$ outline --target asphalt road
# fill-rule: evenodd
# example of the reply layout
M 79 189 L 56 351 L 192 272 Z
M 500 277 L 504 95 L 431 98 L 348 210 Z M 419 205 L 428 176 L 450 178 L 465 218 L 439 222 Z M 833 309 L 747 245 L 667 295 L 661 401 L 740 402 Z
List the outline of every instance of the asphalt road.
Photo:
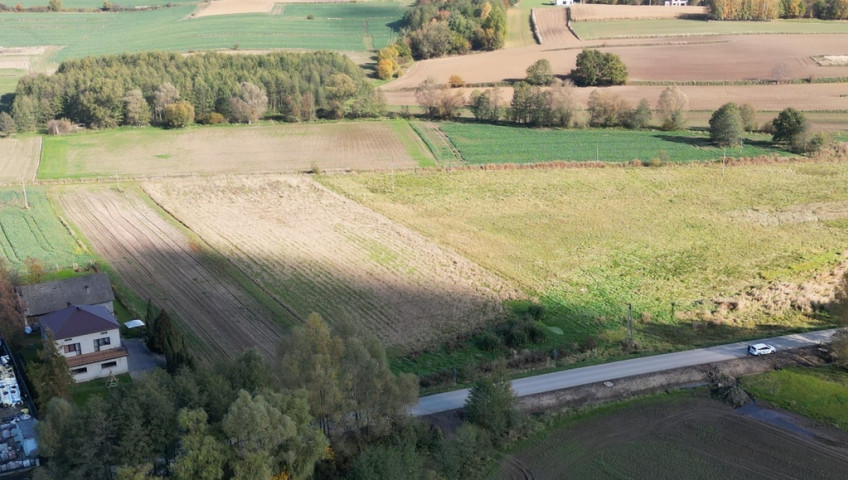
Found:
M 528 377 L 512 381 L 512 387 L 518 397 L 553 391 L 571 387 L 614 380 L 627 377 L 745 357 L 747 353 L 747 345 L 757 343 L 765 343 L 773 345 L 778 351 L 814 345 L 828 341 L 836 330 L 832 329 L 749 341 L 633 359 L 585 367 Z M 468 388 L 419 398 L 419 402 L 412 410 L 413 415 L 420 416 L 452 410 L 462 407 L 469 393 Z

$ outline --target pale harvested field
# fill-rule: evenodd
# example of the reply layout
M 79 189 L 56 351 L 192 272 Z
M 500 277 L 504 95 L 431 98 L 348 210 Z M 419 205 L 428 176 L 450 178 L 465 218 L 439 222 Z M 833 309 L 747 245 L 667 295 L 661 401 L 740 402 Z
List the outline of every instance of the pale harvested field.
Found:
M 573 21 L 595 21 L 629 19 L 654 19 L 705 16 L 708 12 L 707 7 L 693 6 L 673 6 L 655 5 L 649 6 L 639 5 L 576 4 L 571 7 L 571 13 Z
M 732 101 L 738 104 L 749 103 L 758 110 L 776 112 L 790 106 L 803 111 L 817 111 L 848 110 L 848 87 L 843 84 L 790 84 L 792 85 L 710 86 L 680 86 L 681 90 L 689 97 L 689 110 L 702 110 L 713 111 L 725 103 Z M 604 89 L 604 91 L 617 94 L 635 106 L 644 97 L 654 109 L 665 86 L 617 86 Z M 399 92 L 385 92 L 385 99 L 392 105 L 416 105 L 413 91 L 401 91 Z M 585 108 L 593 88 L 575 88 L 574 99 Z M 511 98 L 513 89 L 501 86 L 501 94 L 507 103 Z M 841 129 L 848 129 L 848 116 L 842 123 Z M 469 88 L 463 90 L 467 98 L 473 90 Z
M 563 45 L 571 44 L 576 47 L 580 45 L 580 41 L 571 32 L 566 26 L 567 20 L 567 13 L 565 8 L 539 8 L 532 11 L 535 13 L 536 27 L 542 39 L 542 44 L 546 45 L 550 44 Z
M 210 2 L 201 4 L 192 15 L 194 17 L 237 14 L 256 13 L 271 13 L 274 8 L 275 4 L 304 3 L 341 3 L 354 2 L 357 0 L 215 0 Z
M 11 183 L 34 179 L 38 168 L 41 150 L 41 137 L 29 137 L 20 139 L 14 138 L 10 138 L 0 139 L 0 175 L 0 183 Z
M 13 69 L 30 70 L 33 57 L 39 57 L 45 54 L 48 48 L 45 46 L 38 46 L 34 47 L 0 47 L 0 69 Z
M 423 347 L 498 319 L 502 314 L 502 301 L 516 295 L 509 285 L 472 262 L 437 246 L 423 236 L 321 186 L 305 176 L 278 176 L 246 177 L 239 176 L 201 179 L 172 179 L 145 182 L 143 188 L 156 201 L 233 262 L 280 301 L 293 307 L 304 317 L 315 310 L 331 323 L 351 322 L 375 334 L 389 346 Z M 385 188 L 392 188 L 387 174 Z
M 63 158 L 48 158 L 45 162 L 63 162 L 69 175 L 112 175 L 117 174 L 142 176 L 238 173 L 263 173 L 302 172 L 316 166 L 324 170 L 345 169 L 382 169 L 417 166 L 400 136 L 404 136 L 422 156 L 430 153 L 404 122 L 341 122 L 336 123 L 321 123 L 204 128 L 164 131 L 157 129 L 146 129 L 91 133 L 67 138 L 68 148 L 57 153 Z
M 275 321 L 271 314 L 229 277 L 216 271 L 202 260 L 186 234 L 167 221 L 137 194 L 131 191 L 118 192 L 110 189 L 69 189 L 57 195 L 56 201 L 70 221 L 78 227 L 94 249 L 117 273 L 121 281 L 143 299 L 151 298 L 156 305 L 176 315 L 193 334 L 206 345 L 197 352 L 203 358 L 210 360 L 223 356 L 234 357 L 248 347 L 258 347 L 267 357 L 275 354 L 276 343 L 282 332 L 281 324 Z

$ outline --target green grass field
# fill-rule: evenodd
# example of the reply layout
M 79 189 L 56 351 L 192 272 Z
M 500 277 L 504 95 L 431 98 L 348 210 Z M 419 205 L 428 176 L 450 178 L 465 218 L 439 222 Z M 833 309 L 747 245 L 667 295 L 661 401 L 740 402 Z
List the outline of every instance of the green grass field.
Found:
M 14 69 L 0 69 L 0 96 L 9 93 L 14 93 L 17 85 L 18 79 L 26 74 L 26 70 Z
M 80 57 L 154 50 L 184 51 L 234 48 L 236 44 L 241 49 L 265 49 L 286 48 L 361 51 L 381 48 L 397 38 L 392 25 L 400 19 L 405 6 L 396 2 L 288 5 L 281 16 L 257 14 L 216 16 L 188 19 L 195 6 L 186 6 L 139 12 L 99 13 L 32 13 L 24 14 L 8 13 L 0 14 L 0 45 L 8 46 L 66 45 L 56 56 L 57 61 Z M 306 20 L 309 14 L 315 15 L 315 20 Z
M 508 48 L 532 45 L 537 44 L 531 28 L 530 19 L 531 9 L 554 4 L 548 0 L 523 0 L 516 5 L 510 7 L 507 12 L 507 36 L 505 46 Z
M 749 21 L 713 21 L 674 19 L 653 19 L 651 20 L 621 20 L 572 22 L 571 26 L 580 39 L 585 40 L 622 37 L 641 37 L 675 35 L 711 35 L 784 33 L 801 34 L 848 33 L 848 23 L 844 22 L 809 20 L 776 20 L 767 22 Z
M 812 368 L 790 368 L 759 375 L 740 378 L 743 387 L 757 399 L 761 399 L 779 407 L 843 429 L 848 431 L 848 410 L 845 406 L 848 401 L 848 373 L 835 367 Z
M 25 259 L 31 257 L 42 262 L 48 272 L 69 268 L 76 264 L 83 267 L 88 263 L 91 257 L 85 253 L 59 219 L 43 191 L 35 188 L 27 188 L 27 198 L 30 208 L 25 210 L 23 195 L 20 190 L 0 190 L 0 254 L 14 267 L 22 271 Z
M 692 165 L 662 168 L 611 168 L 550 170 L 472 171 L 395 175 L 395 192 L 386 191 L 383 175 L 327 176 L 322 182 L 412 228 L 513 282 L 528 295 L 537 297 L 546 309 L 542 322 L 565 333 L 548 336 L 549 345 L 564 346 L 595 335 L 600 344 L 615 345 L 623 338 L 626 304 L 633 304 L 638 340 L 649 350 L 667 350 L 819 325 L 819 321 L 790 312 L 782 315 L 763 315 L 757 307 L 709 325 L 694 326 L 692 320 L 709 311 L 710 298 L 743 294 L 747 289 L 779 281 L 802 281 L 842 260 L 841 253 L 848 249 L 848 165 L 823 163 L 731 167 Z M 819 220 L 805 214 L 828 205 L 836 214 Z M 670 316 L 674 301 L 675 317 Z
M 113 7 L 129 8 L 133 8 L 141 6 L 162 6 L 170 4 L 174 5 L 193 4 L 199 4 L 202 0 L 114 0 L 116 1 L 108 0 Z M 102 9 L 104 2 L 103 0 L 62 0 L 62 10 L 93 10 Z M 50 0 L 5 0 L 6 5 L 16 5 L 19 3 L 25 8 L 44 6 L 48 6 Z
M 646 130 L 642 131 L 600 129 L 574 130 L 536 129 L 469 123 L 445 122 L 440 128 L 448 135 L 467 163 L 472 164 L 515 163 L 529 163 L 559 161 L 571 161 L 576 162 L 595 161 L 621 163 L 638 159 L 644 163 L 658 157 L 676 163 L 699 161 L 713 161 L 722 158 L 724 150 L 710 144 L 709 135 L 705 132 L 683 131 L 670 132 Z M 728 148 L 725 153 L 730 157 L 750 157 L 764 155 L 788 155 L 788 153 L 770 146 L 770 136 L 752 134 L 746 140 L 742 148 Z

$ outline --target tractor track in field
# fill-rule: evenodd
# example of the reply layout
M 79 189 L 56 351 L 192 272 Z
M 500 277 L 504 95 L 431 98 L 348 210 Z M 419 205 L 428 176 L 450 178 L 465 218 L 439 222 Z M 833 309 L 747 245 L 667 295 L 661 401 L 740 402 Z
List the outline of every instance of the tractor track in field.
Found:
M 201 355 L 210 360 L 222 355 L 231 357 L 250 347 L 256 347 L 267 356 L 274 356 L 277 340 L 282 333 L 282 326 L 272 319 L 272 313 L 262 306 L 230 278 L 215 271 L 214 267 L 203 260 L 195 245 L 186 234 L 170 223 L 135 193 L 109 190 L 71 189 L 57 195 L 57 201 L 69 220 L 79 228 L 97 253 L 101 255 L 117 274 L 121 281 L 142 298 L 150 298 L 158 306 L 176 315 L 195 337 L 209 348 Z

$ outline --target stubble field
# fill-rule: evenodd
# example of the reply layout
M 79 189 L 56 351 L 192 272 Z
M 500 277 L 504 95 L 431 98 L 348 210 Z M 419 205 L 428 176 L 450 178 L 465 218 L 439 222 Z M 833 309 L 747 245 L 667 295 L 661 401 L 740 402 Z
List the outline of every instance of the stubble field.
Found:
M 246 126 L 201 127 L 185 130 L 163 130 L 156 128 L 107 130 L 57 137 L 46 137 L 39 178 L 54 178 L 127 175 L 142 176 L 198 174 L 302 172 L 316 167 L 323 170 L 352 169 L 385 169 L 411 167 L 432 164 L 433 159 L 426 147 L 405 121 L 394 120 L 378 122 L 345 122 Z
M 265 176 L 261 177 L 222 177 L 199 180 L 174 179 L 145 182 L 142 188 L 162 206 L 233 262 L 246 274 L 282 303 L 289 305 L 303 317 L 317 311 L 330 323 L 350 322 L 373 333 L 390 346 L 418 347 L 434 345 L 444 339 L 488 324 L 502 317 L 502 300 L 517 296 L 509 284 L 458 255 L 354 202 L 331 192 L 306 177 Z M 387 174 L 378 188 L 391 191 L 391 180 Z
M 19 183 L 23 180 L 30 181 L 34 179 L 38 168 L 41 151 L 42 141 L 41 137 L 25 137 L 21 138 L 10 138 L 0 139 L 0 183 Z
M 705 17 L 708 12 L 707 7 L 699 6 L 666 6 L 658 4 L 656 5 L 618 5 L 596 4 L 576 4 L 570 7 L 572 20 L 579 22 L 586 21 L 607 21 L 617 19 L 635 20 L 640 19 L 666 19 L 697 16 Z
M 106 188 L 66 188 L 54 196 L 62 211 L 118 276 L 118 280 L 143 300 L 149 300 L 178 318 L 189 331 L 189 343 L 197 357 L 209 361 L 222 356 L 235 357 L 248 347 L 256 347 L 269 358 L 275 355 L 277 342 L 285 324 L 297 321 L 292 317 L 282 318 L 280 305 L 273 310 L 262 304 L 239 284 L 223 267 L 212 262 L 201 244 L 191 239 L 187 233 L 165 219 L 162 214 L 132 190 L 118 191 Z

